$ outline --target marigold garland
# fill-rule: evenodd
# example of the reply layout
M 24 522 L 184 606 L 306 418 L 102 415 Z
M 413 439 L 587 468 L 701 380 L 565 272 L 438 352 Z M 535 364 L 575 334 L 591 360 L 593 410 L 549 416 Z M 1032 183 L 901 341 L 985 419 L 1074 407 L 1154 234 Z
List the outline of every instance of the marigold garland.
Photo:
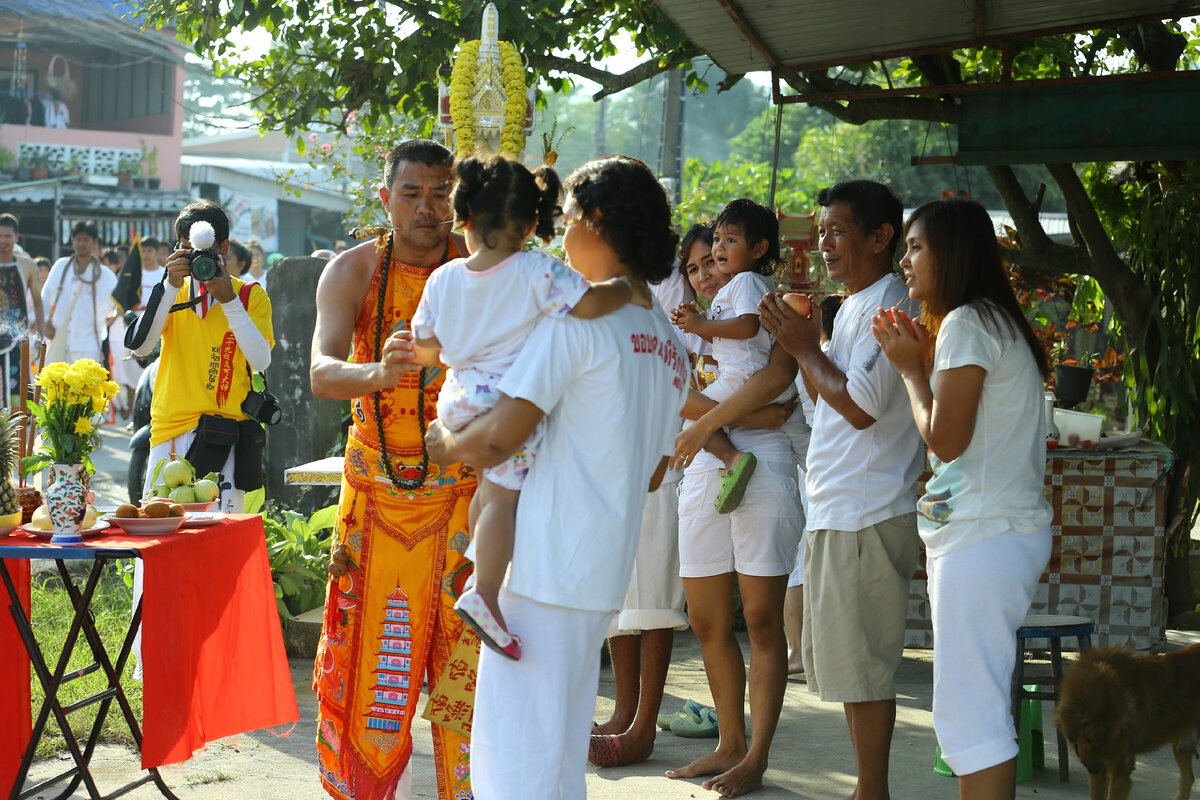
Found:
M 476 128 L 474 119 L 473 98 L 477 87 L 480 40 L 472 40 L 463 44 L 453 65 L 450 84 L 450 109 L 458 158 L 464 158 L 476 154 Z M 525 142 L 524 130 L 526 113 L 526 87 L 523 64 L 514 45 L 508 42 L 499 42 L 502 86 L 505 96 L 504 123 L 500 133 L 498 155 L 514 159 L 518 158 Z
M 453 65 L 450 86 L 450 110 L 453 123 L 457 154 L 458 158 L 465 158 L 474 154 L 476 146 L 476 136 L 472 104 L 475 86 L 476 69 L 480 44 L 479 39 L 463 43 Z

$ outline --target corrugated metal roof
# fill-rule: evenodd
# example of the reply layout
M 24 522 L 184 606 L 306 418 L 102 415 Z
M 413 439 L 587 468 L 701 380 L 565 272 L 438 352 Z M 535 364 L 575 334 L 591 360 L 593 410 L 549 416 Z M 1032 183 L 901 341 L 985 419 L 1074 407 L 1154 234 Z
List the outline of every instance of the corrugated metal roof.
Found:
M 0 0 L 0 17 L 16 17 L 24 30 L 27 42 L 48 37 L 59 43 L 67 41 L 88 44 L 104 43 L 123 47 L 129 51 L 157 55 L 173 62 L 183 63 L 183 46 L 158 31 L 141 32 L 142 17 L 134 15 L 134 5 L 128 0 Z
M 983 39 L 976 37 L 975 1 L 967 0 L 777 0 L 655 0 L 664 11 L 689 38 L 727 72 L 737 74 L 780 67 L 826 63 L 851 64 L 887 55 L 993 40 L 1054 29 L 1084 29 L 1135 18 L 1168 18 L 1200 14 L 1199 0 L 981 0 Z M 749 30 L 749 37 L 734 20 L 739 15 Z
M 189 193 L 181 191 L 141 190 L 122 190 L 106 187 L 92 187 L 64 184 L 61 190 L 61 207 L 79 210 L 83 209 L 113 213 L 176 212 L 193 199 Z M 25 188 L 0 186 L 0 202 L 11 203 L 53 203 L 55 196 L 55 186 L 51 185 L 31 186 Z

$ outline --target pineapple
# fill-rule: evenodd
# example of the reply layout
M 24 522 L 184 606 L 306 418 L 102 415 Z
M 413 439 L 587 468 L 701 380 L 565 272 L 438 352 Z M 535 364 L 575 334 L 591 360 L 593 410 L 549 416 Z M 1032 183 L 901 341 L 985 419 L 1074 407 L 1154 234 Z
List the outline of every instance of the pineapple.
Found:
M 22 510 L 13 482 L 17 475 L 19 447 L 19 437 L 21 432 L 23 415 L 16 411 L 0 412 L 0 527 L 14 527 L 21 524 Z

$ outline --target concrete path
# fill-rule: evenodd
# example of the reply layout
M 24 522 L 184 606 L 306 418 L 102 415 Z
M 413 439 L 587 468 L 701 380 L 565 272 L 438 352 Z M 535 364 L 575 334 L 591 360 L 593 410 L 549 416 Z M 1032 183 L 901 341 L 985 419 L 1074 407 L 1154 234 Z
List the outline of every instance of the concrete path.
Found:
M 212 743 L 186 763 L 163 768 L 166 780 L 182 800 L 271 800 L 319 800 L 328 796 L 320 788 L 315 769 L 315 699 L 310 687 L 311 663 L 296 658 L 290 664 L 302 720 L 286 737 L 262 730 Z M 764 789 L 749 795 L 757 800 L 804 798 L 838 800 L 849 795 L 854 785 L 853 755 L 841 707 L 821 703 L 800 680 L 789 681 Z M 899 709 L 891 761 L 891 790 L 893 798 L 957 798 L 957 782 L 932 772 L 935 744 L 931 713 L 931 652 L 908 650 L 898 675 Z M 713 747 L 715 740 L 686 740 L 664 732 L 658 734 L 654 755 L 645 763 L 614 769 L 587 768 L 588 795 L 593 800 L 688 800 L 718 796 L 700 788 L 701 780 L 673 781 L 662 776 L 665 769 L 684 765 Z M 710 704 L 699 646 L 691 632 L 678 633 L 663 709 L 677 710 L 687 698 Z M 1050 705 L 1043 705 L 1046 771 L 1038 773 L 1032 782 L 1018 784 L 1017 797 L 1033 800 L 1088 797 L 1085 772 L 1072 756 L 1069 783 L 1059 783 Z M 1140 757 L 1133 778 L 1133 798 L 1173 798 L 1179 776 L 1168 750 Z M 101 790 L 106 793 L 127 781 L 137 771 L 138 757 L 123 747 L 101 747 L 92 768 Z M 415 719 L 414 798 L 436 798 L 428 724 Z M 602 670 L 595 719 L 605 720 L 612 707 L 613 687 L 611 669 Z M 105 446 L 98 472 L 121 463 L 116 449 L 124 444 L 119 432 L 105 430 Z M 1171 649 L 1200 641 L 1200 634 L 1168 632 Z M 33 777 L 51 775 L 67 766 L 60 760 L 36 764 Z M 128 794 L 132 798 L 159 797 L 152 785 Z M 110 487 L 124 491 L 123 471 Z M 743 634 L 743 652 L 749 651 Z M 81 790 L 72 797 L 87 797 Z

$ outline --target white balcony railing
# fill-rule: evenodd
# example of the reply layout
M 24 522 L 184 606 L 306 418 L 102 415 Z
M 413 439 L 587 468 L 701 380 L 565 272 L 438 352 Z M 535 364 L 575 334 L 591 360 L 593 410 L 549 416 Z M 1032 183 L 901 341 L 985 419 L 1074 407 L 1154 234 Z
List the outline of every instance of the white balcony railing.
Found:
M 45 156 L 51 169 L 60 171 L 76 167 L 84 173 L 97 174 L 117 174 L 119 161 L 125 158 L 140 161 L 142 157 L 141 149 L 98 147 L 20 142 L 18 153 L 18 163 L 29 164 L 33 157 Z

